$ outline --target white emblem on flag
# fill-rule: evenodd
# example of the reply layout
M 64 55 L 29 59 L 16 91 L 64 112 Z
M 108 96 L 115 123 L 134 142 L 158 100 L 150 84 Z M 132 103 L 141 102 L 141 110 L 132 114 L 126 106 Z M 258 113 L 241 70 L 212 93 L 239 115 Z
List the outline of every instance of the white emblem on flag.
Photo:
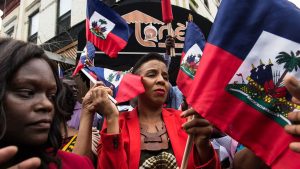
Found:
M 103 39 L 106 39 L 107 35 L 114 29 L 115 25 L 115 24 L 108 19 L 97 12 L 95 11 L 91 17 L 90 18 L 90 31 L 97 36 Z
M 123 77 L 123 76 L 125 73 L 121 71 L 116 71 L 108 69 L 104 69 L 104 76 L 106 80 L 114 85 L 114 87 L 117 87 L 120 83 Z
M 202 54 L 202 51 L 200 47 L 196 44 L 194 44 L 187 52 L 184 57 L 181 63 L 180 67 L 182 71 L 186 73 L 189 77 L 193 79 L 197 70 Z
M 268 32 L 264 31 L 260 36 L 251 50 L 243 62 L 230 81 L 227 87 L 227 91 L 245 102 L 274 120 L 283 126 L 290 123 L 287 118 L 287 114 L 294 109 L 299 109 L 299 106 L 291 102 L 288 92 L 283 84 L 283 79 L 287 74 L 291 74 L 299 78 L 300 60 L 300 44 Z

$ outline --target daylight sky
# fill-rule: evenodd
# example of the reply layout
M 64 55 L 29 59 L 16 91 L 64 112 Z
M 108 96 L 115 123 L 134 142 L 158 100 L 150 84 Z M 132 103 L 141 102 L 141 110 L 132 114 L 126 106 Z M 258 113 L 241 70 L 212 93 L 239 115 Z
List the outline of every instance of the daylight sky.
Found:
M 294 4 L 300 8 L 300 0 L 288 0 L 290 1 L 294 3 Z

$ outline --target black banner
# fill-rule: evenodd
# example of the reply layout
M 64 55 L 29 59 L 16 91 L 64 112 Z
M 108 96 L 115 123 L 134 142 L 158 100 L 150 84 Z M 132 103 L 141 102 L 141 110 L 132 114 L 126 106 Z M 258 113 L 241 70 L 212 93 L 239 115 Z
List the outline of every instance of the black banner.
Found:
M 113 7 L 113 9 L 119 13 L 127 22 L 134 32 L 133 32 L 125 49 L 121 51 L 117 58 L 113 59 L 109 58 L 106 54 L 97 53 L 95 59 L 95 66 L 99 66 L 115 70 L 129 70 L 144 53 L 154 52 L 165 53 L 165 40 L 168 33 L 167 30 L 167 26 L 162 22 L 161 7 L 161 3 L 157 2 L 137 2 L 135 3 L 131 3 Z M 186 22 L 189 14 L 193 14 L 193 21 L 199 26 L 206 38 L 207 38 L 212 24 L 210 21 L 196 13 L 180 7 L 172 6 L 174 19 L 172 23 L 172 28 L 176 36 L 176 51 L 177 55 L 172 59 L 169 71 L 170 77 L 170 81 L 174 86 L 176 80 L 180 62 L 181 53 L 183 48 L 186 25 Z M 86 43 L 85 34 L 85 28 L 78 35 L 78 51 L 82 51 Z M 80 55 L 79 53 L 77 59 L 78 59 Z

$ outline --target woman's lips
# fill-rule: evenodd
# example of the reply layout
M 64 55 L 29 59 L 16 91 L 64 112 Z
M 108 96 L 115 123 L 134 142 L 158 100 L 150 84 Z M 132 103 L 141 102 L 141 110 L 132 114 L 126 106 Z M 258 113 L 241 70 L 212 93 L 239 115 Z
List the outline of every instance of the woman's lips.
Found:
M 40 120 L 36 122 L 30 124 L 31 127 L 37 129 L 50 129 L 51 125 L 51 120 Z
M 166 90 L 161 89 L 157 89 L 156 88 L 155 93 L 161 96 L 164 96 L 166 92 L 164 91 Z

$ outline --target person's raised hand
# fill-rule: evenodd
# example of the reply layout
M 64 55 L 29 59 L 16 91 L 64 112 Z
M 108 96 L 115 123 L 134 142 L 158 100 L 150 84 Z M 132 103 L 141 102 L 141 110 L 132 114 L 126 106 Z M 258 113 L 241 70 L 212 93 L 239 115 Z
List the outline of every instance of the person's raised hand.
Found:
M 99 82 L 93 86 L 87 93 L 83 99 L 82 106 L 86 111 L 87 112 L 93 114 L 96 112 L 97 112 L 105 116 L 106 117 L 110 117 L 110 115 L 118 115 L 118 111 L 116 106 L 108 97 L 108 95 L 112 95 L 112 91 L 109 87 L 103 86 L 105 85 L 101 82 Z
M 194 142 L 197 146 L 198 147 L 209 146 L 209 140 L 211 135 L 213 131 L 213 126 L 205 119 L 200 116 L 196 111 L 191 108 L 183 112 L 182 111 L 181 117 L 189 118 L 192 119 L 188 121 L 182 125 L 182 128 L 189 134 L 195 135 L 194 136 Z
M 166 54 L 169 55 L 170 55 L 170 50 L 171 48 L 175 48 L 175 37 L 170 36 L 172 35 L 167 35 L 165 43 L 166 47 Z
M 39 158 L 35 157 L 33 157 L 25 160 L 9 168 L 10 169 L 34 169 L 39 168 L 39 167 L 41 164 L 41 160 Z M 9 161 L 15 154 L 16 156 L 17 151 L 17 147 L 15 146 L 6 146 L 8 147 L 1 148 L 0 151 L 0 168 L 5 165 L 5 163 Z

